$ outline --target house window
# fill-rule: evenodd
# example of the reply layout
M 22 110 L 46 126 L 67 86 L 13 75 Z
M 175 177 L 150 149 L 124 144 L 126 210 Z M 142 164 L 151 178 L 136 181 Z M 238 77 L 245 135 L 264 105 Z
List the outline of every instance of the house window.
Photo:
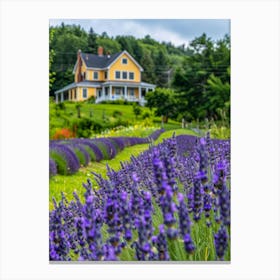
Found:
M 94 80 L 98 80 L 98 72 L 94 71 L 96 72 L 93 72 L 93 78 Z
M 115 77 L 116 79 L 120 79 L 120 71 L 115 71 Z
M 77 89 L 74 89 L 74 98 L 76 101 L 77 97 Z
M 107 79 L 108 73 L 106 70 L 104 73 L 104 79 Z
M 115 88 L 115 93 L 116 95 L 120 95 L 121 93 L 121 92 L 120 88 Z
M 134 72 L 129 72 L 129 78 L 130 80 L 134 80 Z
M 87 98 L 87 88 L 83 88 L 83 97 L 84 99 Z
M 124 71 L 122 73 L 122 79 L 127 79 L 127 73 L 128 72 Z
M 127 64 L 128 62 L 127 58 L 122 58 L 122 64 Z
M 98 96 L 99 98 L 102 97 L 102 93 L 101 89 L 98 89 Z
M 132 87 L 129 91 L 129 95 L 132 96 L 134 96 L 134 89 Z

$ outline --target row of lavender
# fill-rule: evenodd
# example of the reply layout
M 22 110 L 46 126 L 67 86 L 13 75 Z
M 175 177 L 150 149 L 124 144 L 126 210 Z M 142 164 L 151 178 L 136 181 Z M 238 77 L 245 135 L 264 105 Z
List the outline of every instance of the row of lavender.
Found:
M 126 137 L 96 138 L 94 139 L 80 139 L 58 140 L 51 140 L 49 147 L 50 154 L 49 161 L 49 174 L 52 176 L 59 174 L 67 175 L 76 173 L 81 166 L 87 166 L 90 161 L 96 161 L 98 162 L 104 159 L 111 159 L 115 157 L 117 153 L 126 147 L 138 144 L 150 143 L 152 141 L 156 140 L 164 130 L 161 129 L 154 131 L 148 138 Z
M 84 185 L 86 190 L 84 204 L 74 192 L 75 201 L 68 202 L 63 195 L 62 200 L 58 203 L 54 201 L 54 209 L 50 214 L 50 260 L 62 261 L 77 260 L 111 261 L 116 260 L 230 260 L 230 254 L 230 140 L 211 140 L 208 133 L 206 138 L 200 138 L 185 135 L 171 138 L 156 146 L 152 146 L 138 157 L 132 157 L 130 163 L 123 163 L 120 171 L 115 171 L 108 167 L 108 181 L 99 175 L 95 174 L 100 189 L 93 189 L 90 180 Z

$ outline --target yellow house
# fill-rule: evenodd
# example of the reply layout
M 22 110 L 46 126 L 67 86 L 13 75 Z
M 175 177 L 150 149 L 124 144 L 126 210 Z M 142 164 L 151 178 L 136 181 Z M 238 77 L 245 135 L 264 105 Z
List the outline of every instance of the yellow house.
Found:
M 121 99 L 129 101 L 136 101 L 143 105 L 145 102 L 145 94 L 149 91 L 153 91 L 157 85 L 146 83 L 141 81 L 141 73 L 143 69 L 135 59 L 126 51 L 119 52 L 111 55 L 110 54 L 104 55 L 102 47 L 98 47 L 98 54 L 94 54 L 84 53 L 79 50 L 77 56 L 77 60 L 73 72 L 76 81 L 55 92 L 56 102 L 62 102 L 67 100 L 72 101 L 83 101 L 93 96 L 96 98 L 96 103 L 106 100 L 116 100 Z

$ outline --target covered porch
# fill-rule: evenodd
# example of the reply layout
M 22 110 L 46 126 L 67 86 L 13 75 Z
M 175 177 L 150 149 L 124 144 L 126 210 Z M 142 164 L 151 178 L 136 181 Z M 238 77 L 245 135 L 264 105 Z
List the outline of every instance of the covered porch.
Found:
M 156 86 L 151 84 L 145 83 L 132 83 L 110 82 L 105 82 L 100 89 L 97 89 L 96 96 L 96 103 L 99 103 L 103 101 L 110 100 L 123 100 L 135 102 L 139 102 L 142 106 L 146 103 L 145 96 L 149 91 L 154 91 L 155 87 Z

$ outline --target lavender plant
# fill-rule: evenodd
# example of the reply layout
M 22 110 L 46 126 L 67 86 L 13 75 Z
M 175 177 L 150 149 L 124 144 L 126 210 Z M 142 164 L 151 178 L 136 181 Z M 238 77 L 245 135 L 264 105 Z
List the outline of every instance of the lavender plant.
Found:
M 58 203 L 54 200 L 54 210 L 50 212 L 50 260 L 61 261 L 79 260 L 108 261 L 137 260 L 141 261 L 198 260 L 217 260 L 221 261 L 230 259 L 230 181 L 228 176 L 230 164 L 230 146 L 228 140 L 220 140 L 210 139 L 209 134 L 206 139 L 185 135 L 167 139 L 162 143 L 156 146 L 152 146 L 137 157 L 131 157 L 131 162 L 121 163 L 121 168 L 118 172 L 107 166 L 108 179 L 102 178 L 100 174 L 94 173 L 96 182 L 100 185 L 98 189 L 93 189 L 90 179 L 83 185 L 85 189 L 84 201 L 74 194 L 75 200 L 69 203 L 62 194 L 62 200 Z M 129 144 L 133 144 L 136 140 L 122 138 L 114 141 L 121 149 Z M 111 156 L 117 151 L 116 144 L 112 144 L 111 149 Z M 63 146 L 55 142 L 54 146 Z

